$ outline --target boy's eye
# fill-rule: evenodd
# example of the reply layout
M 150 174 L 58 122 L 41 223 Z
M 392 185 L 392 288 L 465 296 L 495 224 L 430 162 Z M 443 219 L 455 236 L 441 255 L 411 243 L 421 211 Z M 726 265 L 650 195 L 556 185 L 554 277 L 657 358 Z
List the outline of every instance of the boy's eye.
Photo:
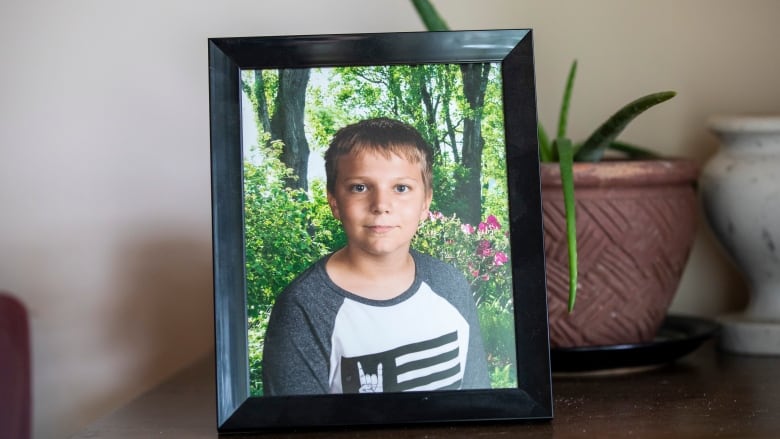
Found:
M 354 184 L 350 186 L 350 191 L 358 193 L 365 192 L 366 189 L 366 185 L 362 184 Z
M 395 187 L 396 192 L 403 193 L 408 192 L 410 189 L 411 188 L 407 185 L 400 184 Z

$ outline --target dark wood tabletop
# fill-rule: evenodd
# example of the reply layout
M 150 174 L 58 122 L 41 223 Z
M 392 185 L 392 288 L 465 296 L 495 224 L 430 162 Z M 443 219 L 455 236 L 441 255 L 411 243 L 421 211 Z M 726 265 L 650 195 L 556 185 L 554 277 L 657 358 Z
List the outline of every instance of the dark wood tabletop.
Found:
M 720 352 L 711 340 L 694 352 L 670 364 L 645 371 L 595 376 L 553 376 L 555 418 L 551 421 L 529 423 L 448 425 L 400 428 L 363 429 L 268 433 L 240 437 L 285 438 L 478 438 L 507 437 L 536 438 L 564 437 L 701 438 L 721 437 L 742 438 L 780 438 L 780 358 L 739 356 Z M 97 421 L 73 438 L 217 438 L 213 355 L 199 361 L 164 383 L 108 416 Z

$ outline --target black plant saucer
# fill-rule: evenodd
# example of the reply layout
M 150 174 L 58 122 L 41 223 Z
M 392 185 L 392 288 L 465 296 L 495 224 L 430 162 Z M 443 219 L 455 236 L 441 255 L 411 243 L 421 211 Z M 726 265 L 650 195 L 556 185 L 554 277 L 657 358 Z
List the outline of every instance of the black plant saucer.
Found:
M 551 349 L 551 367 L 554 375 L 610 374 L 634 372 L 661 366 L 689 354 L 710 338 L 714 336 L 721 326 L 713 321 L 696 317 L 670 315 L 666 318 L 655 339 L 648 343 Z

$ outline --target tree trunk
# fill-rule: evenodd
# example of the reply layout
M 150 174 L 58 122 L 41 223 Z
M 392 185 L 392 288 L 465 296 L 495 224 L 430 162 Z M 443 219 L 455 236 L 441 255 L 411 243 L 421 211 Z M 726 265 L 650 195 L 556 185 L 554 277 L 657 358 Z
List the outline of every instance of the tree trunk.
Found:
M 309 147 L 305 137 L 304 118 L 305 94 L 310 75 L 310 69 L 280 69 L 278 90 L 275 102 L 275 110 L 270 122 L 272 140 L 282 140 L 284 145 L 280 158 L 287 167 L 293 170 L 293 176 L 285 179 L 285 185 L 290 188 L 308 190 L 308 179 L 307 172 L 309 153 Z
M 488 79 L 490 64 L 461 64 L 461 71 L 465 96 L 469 105 L 469 109 L 464 120 L 462 153 L 461 151 L 462 164 L 466 170 L 465 174 L 456 181 L 459 191 L 466 201 L 462 207 L 462 211 L 458 213 L 462 221 L 471 224 L 476 224 L 480 221 L 482 205 L 481 194 L 481 178 L 482 152 L 484 145 L 484 140 L 482 136 L 481 127 L 484 100 Z
M 435 155 L 441 154 L 441 143 L 436 131 L 436 117 L 437 109 L 432 95 L 428 88 L 428 86 L 431 80 L 431 76 L 426 72 L 424 66 L 418 66 L 416 73 L 417 85 L 420 91 L 420 98 L 423 109 L 423 113 L 425 118 L 425 131 L 424 135 L 431 146 Z
M 270 133 L 270 119 L 267 101 L 265 95 L 265 85 L 261 70 L 254 70 L 254 85 L 253 89 L 254 93 L 254 98 L 257 105 L 257 109 L 258 121 L 263 132 Z

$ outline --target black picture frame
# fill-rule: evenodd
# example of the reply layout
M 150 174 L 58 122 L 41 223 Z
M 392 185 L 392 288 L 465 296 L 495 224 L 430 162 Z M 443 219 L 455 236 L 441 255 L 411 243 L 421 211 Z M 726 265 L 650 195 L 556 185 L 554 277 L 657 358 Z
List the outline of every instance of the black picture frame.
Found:
M 532 30 L 496 30 L 219 38 L 208 39 L 212 196 L 217 428 L 220 433 L 297 428 L 322 428 L 346 426 L 547 420 L 553 416 L 550 370 L 538 148 Z M 517 366 L 517 388 L 373 394 L 343 394 L 251 397 L 249 391 L 242 161 L 241 70 L 253 69 L 453 63 L 482 63 L 488 62 L 501 64 L 504 110 L 508 198 Z

